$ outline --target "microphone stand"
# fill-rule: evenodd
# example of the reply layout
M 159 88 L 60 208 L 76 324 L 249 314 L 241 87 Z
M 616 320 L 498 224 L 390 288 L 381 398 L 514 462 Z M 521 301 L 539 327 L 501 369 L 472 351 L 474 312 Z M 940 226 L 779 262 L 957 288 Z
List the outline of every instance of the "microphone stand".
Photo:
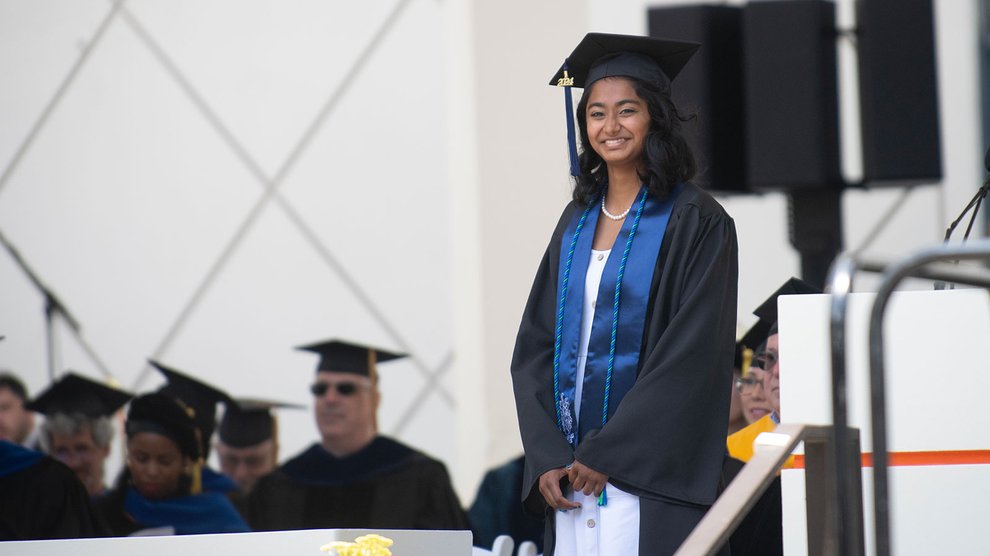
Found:
M 45 285 L 16 249 L 1 232 L 0 234 L 0 242 L 25 274 L 29 280 L 42 295 L 45 300 L 46 340 L 48 363 L 48 373 L 50 381 L 54 383 L 55 375 L 55 317 L 61 317 L 68 325 L 83 348 L 99 369 L 108 379 L 113 377 L 107 368 L 81 335 L 81 326 L 68 309 L 59 299 L 52 290 Z
M 965 216 L 968 211 L 973 210 L 962 241 L 965 242 L 970 235 L 983 200 L 987 195 L 990 190 L 990 178 L 989 176 L 976 193 L 957 218 L 951 223 L 947 229 L 944 237 L 943 244 L 948 244 L 954 230 Z M 935 290 L 945 290 L 950 285 L 944 281 L 939 281 L 935 283 Z M 988 150 L 986 160 L 989 172 L 990 170 L 990 150 Z M 948 289 L 954 289 L 954 286 Z
M 988 178 L 979 189 L 957 218 L 953 221 L 947 229 L 944 238 L 944 243 L 948 243 L 952 233 L 970 209 L 974 209 L 967 227 L 963 240 L 968 239 L 980 207 L 983 200 L 987 195 L 990 190 L 990 178 Z

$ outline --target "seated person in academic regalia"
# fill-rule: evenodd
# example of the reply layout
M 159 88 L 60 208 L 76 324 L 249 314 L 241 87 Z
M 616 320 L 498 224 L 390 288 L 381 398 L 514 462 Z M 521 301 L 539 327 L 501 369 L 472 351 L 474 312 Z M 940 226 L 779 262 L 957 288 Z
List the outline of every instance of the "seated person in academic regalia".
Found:
M 31 449 L 38 449 L 38 431 L 35 425 L 34 413 L 24 407 L 28 400 L 28 392 L 22 381 L 15 375 L 9 371 L 3 370 L 0 374 L 0 440 L 6 440 Z
M 778 475 L 771 483 L 767 489 L 759 498 L 730 537 L 731 555 L 736 556 L 774 556 L 783 554 L 782 534 L 781 481 Z M 777 424 L 771 418 L 769 414 L 740 431 L 728 437 L 727 444 L 731 455 L 725 465 L 727 479 L 732 480 L 754 453 L 753 442 L 760 433 L 773 431 Z M 767 346 L 763 345 L 759 350 L 749 374 L 746 378 L 753 379 L 755 375 L 766 374 L 758 366 L 767 364 Z M 764 387 L 762 382 L 749 386 L 762 391 Z M 783 467 L 788 467 L 793 459 L 789 459 Z M 776 328 L 772 337 L 776 341 Z M 776 342 L 772 348 L 776 351 Z
M 491 549 L 496 538 L 500 535 L 508 535 L 512 537 L 516 546 L 526 541 L 530 541 L 536 544 L 538 552 L 542 553 L 545 524 L 543 518 L 538 518 L 526 512 L 519 497 L 523 484 L 524 456 L 520 456 L 502 465 L 489 470 L 484 477 L 468 513 L 474 538 L 474 546 Z
M 278 465 L 278 430 L 276 416 L 271 412 L 275 408 L 302 408 L 302 406 L 271 401 L 248 399 L 238 399 L 232 404 L 227 404 L 224 413 L 217 430 L 216 448 L 220 463 L 221 472 L 232 479 L 237 485 L 242 495 L 246 496 L 261 477 L 275 470 Z
M 199 434 L 189 410 L 180 401 L 160 393 L 140 396 L 131 402 L 125 428 L 127 440 L 126 468 L 108 494 L 95 501 L 98 510 L 114 535 L 119 536 L 152 532 L 156 534 L 199 534 L 249 531 L 248 527 L 224 494 L 219 492 L 201 492 L 199 468 L 202 462 Z
M 730 435 L 745 427 L 749 423 L 746 419 L 745 411 L 737 384 L 746 372 L 748 364 L 752 357 L 752 351 L 737 341 L 733 367 L 733 382 L 730 389 L 730 401 L 727 434 Z
M 772 432 L 778 424 L 771 418 L 772 409 L 765 394 L 764 379 L 767 373 L 759 366 L 766 360 L 766 344 L 763 344 L 753 359 L 750 369 L 745 376 L 735 382 L 745 404 L 755 400 L 763 400 L 763 404 L 753 413 L 760 412 L 764 415 L 753 421 L 749 425 L 727 437 L 727 446 L 730 456 L 744 463 L 752 458 L 754 451 L 753 443 L 758 435 L 764 432 Z M 769 411 L 763 412 L 762 408 L 764 404 Z
M 232 399 L 226 392 L 190 376 L 153 360 L 148 362 L 165 377 L 168 382 L 157 391 L 181 401 L 194 412 L 194 420 L 201 435 L 201 451 L 204 461 L 208 461 L 212 444 L 212 436 L 216 426 L 217 403 L 234 404 Z M 201 483 L 204 492 L 216 491 L 233 495 L 238 486 L 228 477 L 204 464 L 201 469 Z
M 763 399 L 770 407 L 770 412 L 728 438 L 727 445 L 731 457 L 725 468 L 735 467 L 736 471 L 753 456 L 755 439 L 760 433 L 773 431 L 780 422 L 779 381 L 771 382 L 771 376 L 779 377 L 779 336 L 777 328 L 777 298 L 781 295 L 815 293 L 821 292 L 803 281 L 792 277 L 754 312 L 761 320 L 753 329 L 759 333 L 747 345 L 763 341 L 757 349 L 748 374 L 742 378 L 747 382 L 740 381 L 740 391 L 744 398 L 751 396 L 750 402 Z M 773 556 L 783 554 L 782 524 L 781 483 L 778 475 L 772 482 L 745 517 L 730 538 L 731 555 L 736 556 Z M 793 465 L 793 455 L 783 464 L 785 468 Z
M 774 430 L 780 422 L 779 397 L 779 376 L 777 314 L 777 301 L 779 296 L 800 294 L 821 293 L 821 290 L 796 278 L 791 278 L 775 292 L 754 312 L 759 318 L 761 322 L 770 323 L 765 345 L 759 349 L 754 361 L 762 372 L 763 380 L 762 389 L 772 409 L 771 413 L 759 419 L 743 429 L 728 437 L 727 446 L 731 456 L 743 462 L 749 461 L 753 454 L 753 443 L 759 434 Z M 783 467 L 787 467 L 791 465 L 794 458 L 790 458 Z
M 28 404 L 29 409 L 43 414 L 47 417 L 41 427 L 40 443 L 44 451 L 73 470 L 92 497 L 103 494 L 107 489 L 104 480 L 104 464 L 110 453 L 114 429 L 111 416 L 132 398 L 132 394 L 100 383 L 71 372 L 64 376 Z
M 106 532 L 98 516 L 92 507 L 89 495 L 83 485 L 69 468 L 54 459 L 6 440 L 0 440 L 0 541 L 56 539 L 104 536 Z
M 321 354 L 315 382 L 311 388 L 315 403 L 315 418 L 322 440 L 257 482 L 248 500 L 248 520 L 256 530 L 279 530 L 321 528 L 469 529 L 465 514 L 452 487 L 444 464 L 414 449 L 377 433 L 376 412 L 380 399 L 377 364 L 403 356 L 338 340 L 299 348 Z

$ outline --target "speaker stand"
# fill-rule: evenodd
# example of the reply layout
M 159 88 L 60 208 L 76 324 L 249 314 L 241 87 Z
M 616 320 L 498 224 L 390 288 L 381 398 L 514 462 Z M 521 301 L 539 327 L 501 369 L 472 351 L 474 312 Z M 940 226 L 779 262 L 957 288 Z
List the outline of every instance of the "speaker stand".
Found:
M 823 288 L 825 284 L 830 265 L 842 248 L 841 188 L 830 188 L 817 190 L 795 191 L 788 193 L 788 215 L 790 244 L 799 252 L 801 259 L 801 278 L 816 287 Z

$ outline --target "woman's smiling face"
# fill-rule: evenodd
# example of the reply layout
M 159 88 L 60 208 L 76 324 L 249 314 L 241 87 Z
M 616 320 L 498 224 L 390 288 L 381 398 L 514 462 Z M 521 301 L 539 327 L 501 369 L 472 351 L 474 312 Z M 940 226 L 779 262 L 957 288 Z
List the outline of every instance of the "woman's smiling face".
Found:
M 190 462 L 188 458 L 182 454 L 177 444 L 166 436 L 150 432 L 140 432 L 129 438 L 127 446 L 127 464 L 134 486 L 142 496 L 149 499 L 158 500 L 174 496 L 178 493 L 180 479 Z
M 628 79 L 619 77 L 611 77 L 601 79 L 593 83 L 587 99 L 586 111 L 587 133 L 591 148 L 611 167 L 630 165 L 637 168 L 642 164 L 642 156 L 645 146 L 645 139 L 650 127 L 651 121 L 646 101 L 637 94 L 632 82 Z

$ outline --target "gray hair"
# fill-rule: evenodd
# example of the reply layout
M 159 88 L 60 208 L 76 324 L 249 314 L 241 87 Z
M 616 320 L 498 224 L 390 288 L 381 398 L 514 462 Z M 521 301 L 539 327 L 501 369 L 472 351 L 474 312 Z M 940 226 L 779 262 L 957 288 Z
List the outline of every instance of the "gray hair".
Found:
M 114 433 L 114 429 L 111 419 L 105 416 L 94 418 L 78 413 L 67 414 L 63 413 L 57 413 L 46 418 L 42 426 L 42 433 L 39 438 L 42 449 L 47 453 L 51 453 L 51 435 L 56 434 L 70 436 L 80 433 L 88 424 L 95 444 L 101 448 L 109 447 Z

